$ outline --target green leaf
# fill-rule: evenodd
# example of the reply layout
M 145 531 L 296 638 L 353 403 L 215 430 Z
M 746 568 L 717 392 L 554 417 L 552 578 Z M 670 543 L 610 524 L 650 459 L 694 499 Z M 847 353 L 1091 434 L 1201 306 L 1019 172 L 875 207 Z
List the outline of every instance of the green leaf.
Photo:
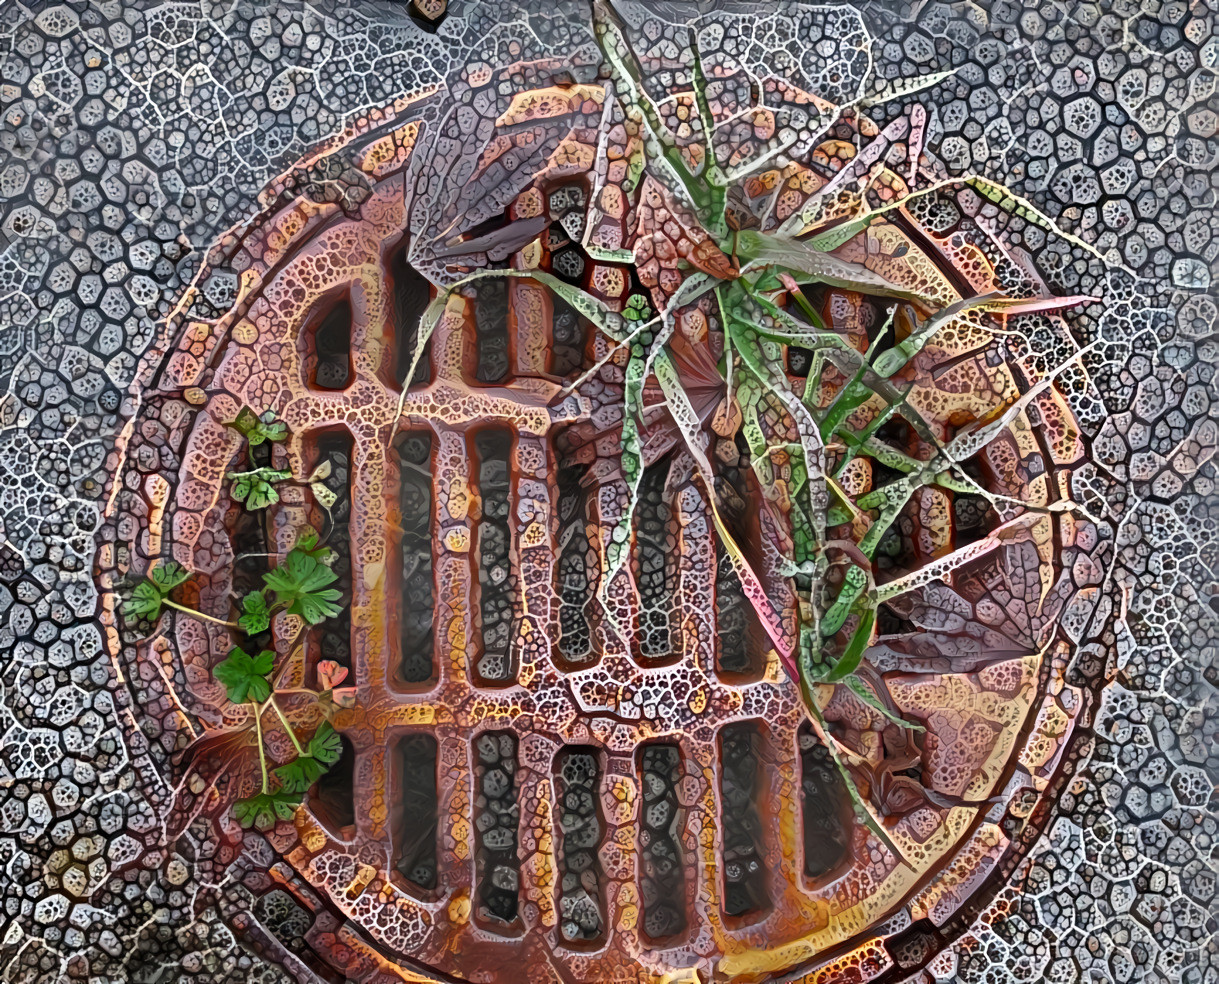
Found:
M 263 832 L 272 828 L 278 820 L 291 820 L 301 800 L 300 793 L 286 790 L 279 790 L 274 792 L 262 792 L 251 797 L 235 801 L 233 805 L 234 816 L 242 827 L 248 829 L 253 828 Z
M 164 596 L 160 589 L 150 580 L 145 579 L 136 586 L 131 597 L 123 607 L 123 612 L 128 619 L 134 619 L 145 618 L 151 621 L 157 619 L 161 611 Z
M 637 322 L 647 321 L 653 314 L 646 298 L 640 294 L 632 294 L 628 299 L 622 316 L 628 321 Z
M 296 540 L 295 548 L 306 552 L 310 552 L 316 548 L 319 542 L 320 536 L 317 530 L 311 526 L 306 526 L 299 530 Z
M 279 495 L 273 484 L 291 478 L 291 472 L 266 468 L 261 468 L 246 472 L 229 472 L 226 477 L 234 483 L 231 490 L 232 499 L 243 502 L 248 510 L 260 509 L 279 501 Z
M 247 437 L 251 446 L 256 446 L 268 441 L 275 442 L 284 440 L 287 435 L 287 425 L 280 421 L 275 420 L 272 412 L 265 413 L 259 422 Z
M 737 237 L 737 255 L 743 261 L 752 260 L 783 268 L 795 274 L 798 283 L 814 282 L 847 289 L 866 294 L 893 297 L 933 305 L 934 298 L 890 281 L 859 263 L 844 260 L 830 253 L 820 251 L 810 246 L 808 242 L 757 230 L 742 230 Z
M 270 621 L 270 614 L 264 594 L 260 591 L 247 593 L 241 600 L 242 614 L 237 621 L 242 630 L 251 635 L 261 633 L 269 627 Z
M 805 240 L 812 249 L 824 252 L 830 252 L 839 247 L 866 229 L 873 222 L 883 214 L 883 210 L 876 210 L 842 223 L 830 229 L 812 236 Z
M 213 668 L 213 676 L 226 687 L 227 696 L 234 703 L 242 703 L 251 700 L 258 702 L 266 701 L 272 692 L 268 676 L 273 669 L 274 653 L 265 649 L 253 658 L 239 648 L 232 649 L 226 659 Z
M 866 587 L 869 575 L 861 567 L 853 566 L 846 571 L 839 595 L 833 604 L 827 609 L 820 627 L 821 635 L 827 638 L 834 635 L 842 626 L 850 613 L 851 607 L 858 599 Z
M 319 545 L 320 537 L 318 531 L 311 526 L 306 526 L 299 532 L 293 549 L 312 556 L 321 563 L 328 564 L 334 555 L 334 551 L 327 546 Z
M 190 576 L 190 572 L 174 561 L 170 561 L 152 568 L 147 576 L 160 591 L 163 596 L 168 595 L 173 588 L 186 581 Z
M 310 625 L 315 625 L 327 618 L 335 617 L 342 610 L 333 603 L 341 597 L 341 591 L 326 587 L 337 580 L 337 574 L 320 562 L 317 558 L 302 550 L 292 549 L 281 566 L 263 575 L 265 584 L 275 592 L 279 603 L 287 604 L 287 612 L 302 616 Z
M 302 793 L 309 789 L 327 770 L 327 766 L 315 757 L 308 755 L 301 755 L 292 761 L 274 770 L 274 774 L 282 785 L 285 791 L 296 793 Z
M 340 757 L 342 753 L 342 742 L 339 733 L 327 722 L 323 722 L 310 740 L 308 747 L 308 754 L 328 766 L 333 765 Z
M 243 406 L 234 420 L 230 425 L 240 432 L 244 436 L 248 436 L 254 428 L 258 425 L 259 421 L 258 415 L 248 406 Z
M 242 408 L 231 425 L 246 437 L 251 447 L 260 445 L 267 441 L 283 441 L 287 435 L 287 427 L 285 423 L 276 420 L 276 416 L 271 409 L 258 416 L 248 406 Z
M 852 518 L 852 514 L 845 506 L 835 504 L 828 509 L 826 515 L 826 522 L 827 526 L 835 526 L 850 522 Z
M 338 497 L 337 493 L 324 483 L 319 481 L 310 483 L 310 487 L 315 499 L 324 509 L 328 510 L 332 508 L 337 501 Z
M 869 609 L 863 615 L 845 651 L 825 677 L 826 682 L 838 682 L 853 674 L 861 662 L 875 619 L 875 609 Z
M 275 774 L 285 790 L 296 792 L 304 792 L 316 782 L 342 755 L 342 745 L 340 736 L 328 722 L 323 722 L 308 744 L 307 751 L 292 761 L 276 769 Z

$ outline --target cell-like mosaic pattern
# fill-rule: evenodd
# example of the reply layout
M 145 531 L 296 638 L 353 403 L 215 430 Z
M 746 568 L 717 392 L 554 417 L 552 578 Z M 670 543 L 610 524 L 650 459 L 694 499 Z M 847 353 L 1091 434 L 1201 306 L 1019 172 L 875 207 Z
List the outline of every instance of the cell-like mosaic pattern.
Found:
M 1205 982 L 1215 976 L 1216 334 L 1216 14 L 1203 2 L 770 3 L 361 1 L 357 3 L 67 2 L 0 9 L 0 647 L 8 654 L 0 680 L 0 979 L 16 982 L 477 981 Z

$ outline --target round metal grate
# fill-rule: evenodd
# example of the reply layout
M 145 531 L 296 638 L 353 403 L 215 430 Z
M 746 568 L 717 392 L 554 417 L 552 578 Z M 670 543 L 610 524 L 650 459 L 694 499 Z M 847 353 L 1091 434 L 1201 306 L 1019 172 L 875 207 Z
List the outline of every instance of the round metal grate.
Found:
M 898 860 L 855 819 L 844 782 L 815 734 L 717 538 L 695 462 L 679 441 L 650 461 L 641 481 L 628 569 L 603 593 L 599 577 L 626 498 L 611 448 L 623 373 L 609 339 L 528 276 L 484 279 L 453 292 L 409 382 L 418 318 L 435 291 L 419 273 L 499 259 L 518 271 L 549 270 L 621 306 L 637 272 L 622 262 L 593 261 L 575 247 L 592 217 L 589 175 L 541 173 L 502 209 L 508 225 L 471 226 L 426 255 L 412 253 L 410 165 L 418 124 L 387 126 L 345 149 L 362 199 L 275 198 L 265 214 L 218 245 L 210 261 L 238 273 L 234 302 L 215 319 L 177 324 L 157 356 L 127 460 L 157 426 L 181 455 L 174 481 L 145 471 L 161 506 L 126 532 L 120 565 L 164 549 L 204 576 L 200 607 L 224 614 L 231 589 L 260 571 L 247 554 L 282 554 L 305 522 L 320 527 L 334 548 L 347 614 L 317 631 L 280 616 L 270 638 L 292 682 L 311 683 L 322 658 L 348 666 L 357 689 L 355 706 L 336 715 L 345 753 L 295 818 L 270 834 L 273 873 L 314 916 L 311 952 L 352 979 L 375 980 L 392 965 L 399 976 L 489 981 L 512 965 L 519 980 L 609 981 L 773 978 L 806 969 L 811 980 L 851 965 L 863 980 L 922 965 L 936 952 L 936 932 L 999 862 L 1053 774 L 1079 702 L 1059 670 L 1070 639 L 1054 629 L 1072 596 L 1096 577 L 1088 567 L 1089 526 L 1051 504 L 1070 498 L 1070 470 L 1083 451 L 1065 399 L 1050 385 L 965 465 L 996 498 L 920 489 L 879 554 L 877 580 L 909 585 L 889 601 L 864 677 L 893 709 L 926 729 L 912 737 L 837 684 L 817 690 L 832 732 L 859 755 L 858 782 L 906 857 Z M 895 417 L 880 436 L 912 457 L 1017 403 L 1042 378 L 979 328 L 962 323 L 912 358 L 905 398 L 932 431 L 921 434 Z M 980 254 L 906 210 L 841 253 L 953 300 L 987 278 Z M 240 445 L 228 422 L 242 406 L 276 409 L 292 435 L 271 463 L 326 486 L 329 511 L 303 490 L 288 489 L 260 527 L 228 500 L 223 481 Z M 717 491 L 742 543 L 766 539 L 748 450 L 731 420 L 705 428 L 723 483 Z M 206 674 L 226 645 L 222 632 L 187 620 L 139 645 L 176 652 L 198 713 L 218 715 L 224 699 Z M 874 301 L 844 288 L 809 293 L 828 326 L 862 352 L 883 320 Z M 665 229 L 642 214 L 600 212 L 629 247 Z M 704 305 L 682 330 L 717 356 L 721 329 Z M 863 461 L 845 476 L 856 496 L 884 483 L 883 467 Z M 794 618 L 792 587 L 776 576 L 768 586 L 776 609 Z M 995 505 L 1009 500 L 1041 505 L 1014 524 Z M 829 402 L 848 380 L 830 370 L 815 397 Z M 808 376 L 809 352 L 786 352 L 789 376 Z M 598 364 L 589 381 L 567 394 L 562 387 Z M 241 784 L 221 778 L 222 799 Z

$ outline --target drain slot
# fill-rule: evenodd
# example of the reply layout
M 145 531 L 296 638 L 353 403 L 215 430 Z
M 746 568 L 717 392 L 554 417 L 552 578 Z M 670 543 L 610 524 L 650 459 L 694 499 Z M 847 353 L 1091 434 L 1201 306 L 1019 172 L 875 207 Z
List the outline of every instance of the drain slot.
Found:
M 342 593 L 336 604 L 341 608 L 339 614 L 324 621 L 311 632 L 316 654 L 313 664 L 322 659 L 333 660 L 352 670 L 352 624 L 351 620 L 352 576 L 350 528 L 352 465 L 354 442 L 352 435 L 345 430 L 322 433 L 316 440 L 316 465 L 329 463 L 330 471 L 322 482 L 334 498 L 328 511 L 316 503 L 311 511 L 311 519 L 326 543 L 335 553 L 330 567 L 339 579 L 332 585 Z
M 601 894 L 601 875 L 597 852 L 604 830 L 598 802 L 600 770 L 597 749 L 575 746 L 561 752 L 556 762 L 556 779 L 561 836 L 561 877 L 559 899 L 561 934 L 566 943 L 591 943 L 601 939 L 604 931 L 604 918 Z
M 587 470 L 583 465 L 565 465 L 559 468 L 557 477 L 559 530 L 558 585 L 559 611 L 559 654 L 567 664 L 574 666 L 591 662 L 594 657 L 589 609 L 595 590 L 592 574 L 596 558 L 588 537 L 588 489 L 582 486 L 581 481 Z
M 420 889 L 431 890 L 437 885 L 437 864 L 438 795 L 437 788 L 437 741 L 431 735 L 411 734 L 401 738 L 396 750 L 398 782 L 395 851 L 397 859 L 395 867 L 401 875 Z
M 352 311 L 349 296 L 345 294 L 338 299 L 318 323 L 312 335 L 313 384 L 317 389 L 332 390 L 345 389 L 350 383 L 353 373 L 351 350 Z
M 763 647 L 758 638 L 761 634 L 752 604 L 745 595 L 743 586 L 728 554 L 717 536 L 716 545 L 716 572 L 715 595 L 716 619 L 717 672 L 728 682 L 744 682 L 760 678 L 764 670 Z
M 485 429 L 475 436 L 477 486 L 481 505 L 481 515 L 476 531 L 482 648 L 476 671 L 479 682 L 491 685 L 504 685 L 513 682 L 514 674 L 510 658 L 510 647 L 515 579 L 511 570 L 510 486 L 512 439 L 510 431 L 500 429 Z
M 509 373 L 508 295 L 506 279 L 491 278 L 476 284 L 474 288 L 476 365 L 475 372 L 476 380 L 483 383 L 496 383 L 502 381 Z
M 406 248 L 397 251 L 390 263 L 389 275 L 391 283 L 394 323 L 392 328 L 394 381 L 399 386 L 417 386 L 431 382 L 431 338 L 425 342 L 424 351 L 409 383 L 405 380 L 414 355 L 421 319 L 431 299 L 431 283 L 408 262 Z
M 554 299 L 552 326 L 551 371 L 555 376 L 566 377 L 584 366 L 587 335 L 586 323 L 575 310 L 559 298 Z
M 715 536 L 716 560 L 715 600 L 716 614 L 716 666 L 718 675 L 726 682 L 737 684 L 760 679 L 765 669 L 765 657 L 769 644 L 752 604 L 746 596 L 740 578 L 720 537 Z M 743 434 L 738 432 L 733 441 L 721 440 L 715 450 L 721 465 L 721 474 L 715 480 L 721 515 L 736 543 L 752 554 L 759 539 L 756 517 L 751 521 L 752 505 L 761 499 L 761 491 L 750 467 L 751 455 Z
M 423 684 L 436 678 L 433 628 L 434 606 L 433 555 L 433 498 L 431 461 L 432 439 L 429 433 L 407 433 L 397 443 L 399 461 L 400 559 L 399 634 L 401 678 L 408 684 Z
M 642 794 L 640 822 L 641 894 L 643 909 L 642 933 L 653 943 L 667 941 L 684 933 L 687 928 L 685 866 L 680 837 L 683 815 L 677 796 L 677 787 L 682 775 L 680 749 L 674 744 L 654 744 L 643 747 L 638 754 Z
M 476 863 L 479 886 L 480 915 L 509 924 L 517 920 L 519 901 L 520 874 L 517 850 L 519 818 L 515 775 L 517 764 L 517 738 L 509 732 L 492 732 L 481 735 L 475 743 L 476 765 L 476 828 L 477 846 Z
M 310 802 L 313 812 L 332 832 L 345 839 L 351 836 L 355 830 L 354 785 L 355 751 L 347 736 L 340 735 L 342 751 L 339 760 L 322 774 L 312 791 Z
M 804 874 L 811 879 L 820 878 L 838 869 L 848 858 L 852 813 L 848 794 L 841 776 L 827 751 L 807 723 L 801 726 L 798 734 L 801 768 Z
M 742 722 L 724 727 L 720 733 L 721 771 L 721 822 L 723 841 L 723 909 L 727 916 L 744 917 L 756 914 L 768 908 L 763 829 L 759 804 L 762 789 L 761 774 L 762 735 L 755 722 Z
M 672 458 L 666 457 L 646 468 L 641 479 L 634 519 L 634 551 L 632 559 L 633 574 L 638 589 L 639 609 L 636 645 L 637 658 L 645 662 L 661 661 L 670 657 L 673 651 L 671 621 L 676 574 L 676 538 L 672 508 L 666 488 Z

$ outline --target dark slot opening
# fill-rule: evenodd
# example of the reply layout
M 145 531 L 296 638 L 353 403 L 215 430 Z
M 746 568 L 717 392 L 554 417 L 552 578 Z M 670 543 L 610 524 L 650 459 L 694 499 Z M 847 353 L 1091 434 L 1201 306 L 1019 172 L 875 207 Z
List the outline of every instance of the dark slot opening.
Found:
M 349 739 L 341 735 L 342 752 L 339 760 L 323 774 L 313 788 L 310 804 L 313 811 L 331 831 L 341 837 L 346 838 L 354 831 L 355 822 L 354 801 L 354 785 L 355 751 Z
M 275 515 L 275 505 L 253 511 L 243 503 L 230 502 L 226 525 L 234 557 L 232 567 L 232 596 L 235 600 L 264 589 L 263 577 L 271 568 L 270 555 L 274 550 L 274 536 L 272 532 Z M 252 470 L 262 467 L 272 467 L 270 441 L 253 448 L 246 446 L 246 453 L 241 455 L 232 468 L 236 471 Z M 264 631 L 248 635 L 246 648 L 254 652 L 275 648 L 269 624 Z
M 232 518 L 228 525 L 231 547 L 234 553 L 233 572 L 233 592 L 238 597 L 263 588 L 262 576 L 269 568 L 267 554 L 269 550 L 267 535 L 267 528 L 271 520 L 267 509 L 251 510 L 238 503 L 231 514 Z
M 483 915 L 504 923 L 515 923 L 518 914 L 520 873 L 517 849 L 519 814 L 515 774 L 517 765 L 517 742 L 515 736 L 507 732 L 489 732 L 480 736 L 475 743 L 476 764 L 476 834 L 478 843 L 476 861 L 479 883 L 479 900 Z
M 559 653 L 565 662 L 575 665 L 589 662 L 593 659 L 592 634 L 589 610 L 596 588 L 596 555 L 589 541 L 587 529 L 589 490 L 580 483 L 587 470 L 583 465 L 564 464 L 557 473 L 559 533 L 558 584 L 559 608 Z
M 877 632 L 882 636 L 899 634 L 917 631 L 917 626 L 912 621 L 893 609 L 888 601 L 877 608 Z
M 807 377 L 811 370 L 813 355 L 813 350 L 797 346 L 788 346 L 787 351 L 787 369 L 790 374 L 797 377 Z
M 476 367 L 474 376 L 479 382 L 488 383 L 500 382 L 507 376 L 509 368 L 508 287 L 506 278 L 488 278 L 475 284 Z
M 667 456 L 646 467 L 640 482 L 634 518 L 634 547 L 632 562 L 639 598 L 638 631 L 636 635 L 636 647 L 639 658 L 646 661 L 661 661 L 671 656 L 673 649 L 671 623 L 676 572 L 676 541 L 671 504 L 665 492 L 672 458 Z
M 352 670 L 352 625 L 351 620 L 352 578 L 350 529 L 352 464 L 355 443 L 350 433 L 344 430 L 324 433 L 318 437 L 316 444 L 315 465 L 330 462 L 330 474 L 321 481 L 336 498 L 328 512 L 315 502 L 310 516 L 325 545 L 335 552 L 331 567 L 339 579 L 331 586 L 341 591 L 341 598 L 334 603 L 340 607 L 340 614 L 325 620 L 313 630 L 317 645 L 313 664 L 322 659 L 333 660 Z
M 597 854 L 604 830 L 598 799 L 600 771 L 598 751 L 594 748 L 576 746 L 562 750 L 556 761 L 556 778 L 558 787 L 561 848 L 559 899 L 560 928 L 564 942 L 577 944 L 597 942 L 603 936 L 604 926 L 600 865 Z
M 579 249 L 574 246 L 569 246 L 556 251 L 551 258 L 551 266 L 554 273 L 563 280 L 572 283 L 579 283 L 584 277 L 586 265 L 584 258 Z
M 805 876 L 816 880 L 838 869 L 848 857 L 852 824 L 852 811 L 849 795 L 841 776 L 827 749 L 817 738 L 809 724 L 805 723 L 799 728 L 798 741 L 801 764 L 802 814 Z
M 555 297 L 552 320 L 552 344 L 551 371 L 555 376 L 564 377 L 581 369 L 584 363 L 584 355 L 587 336 L 587 324 L 570 305 Z
M 786 347 L 786 361 L 787 371 L 790 375 L 798 377 L 807 377 L 811 370 L 814 352 L 810 349 L 793 345 Z M 802 287 L 802 292 L 816 311 L 821 311 L 825 293 L 814 283 Z M 808 325 L 808 331 L 815 330 L 800 306 L 792 299 L 785 306 L 785 310 L 798 322 Z
M 429 433 L 412 432 L 403 435 L 397 443 L 399 462 L 399 498 L 401 535 L 399 552 L 401 565 L 399 604 L 400 671 L 403 681 L 412 684 L 425 683 L 435 677 L 433 622 L 434 612 L 433 550 L 433 500 L 431 457 L 432 439 Z
M 398 773 L 396 841 L 395 846 L 397 872 L 424 891 L 434 889 L 437 879 L 437 831 L 438 827 L 437 740 L 426 733 L 403 736 L 396 749 Z
M 515 678 L 510 656 L 510 646 L 516 578 L 511 568 L 512 533 L 510 523 L 510 491 L 512 436 L 509 431 L 497 428 L 481 430 L 475 437 L 475 471 L 482 512 L 476 530 L 482 647 L 476 670 L 480 683 L 509 684 Z
M 404 247 L 393 254 L 389 268 L 393 308 L 393 346 L 394 380 L 396 384 L 414 386 L 431 382 L 430 339 L 425 343 L 423 354 L 408 385 L 406 378 L 413 357 L 421 319 L 431 300 L 431 283 L 407 261 L 407 252 Z
M 762 737 L 756 722 L 742 722 L 725 726 L 720 733 L 721 772 L 720 776 L 721 822 L 723 841 L 723 908 L 726 916 L 745 917 L 769 908 L 766 871 L 763 851 L 764 837 L 759 801 L 762 792 L 761 759 Z
M 912 971 L 927 964 L 933 956 L 941 950 L 944 939 L 939 927 L 927 919 L 922 919 L 885 942 L 885 947 L 901 971 Z
M 874 433 L 877 439 L 888 446 L 907 454 L 911 453 L 919 443 L 919 438 L 909 422 L 896 414 L 880 426 Z M 874 487 L 903 474 L 873 459 L 874 479 Z
M 345 294 L 335 302 L 318 324 L 313 334 L 313 354 L 316 360 L 313 376 L 314 385 L 319 389 L 340 390 L 349 386 L 353 373 L 351 358 L 351 340 L 352 312 L 349 296 Z
M 344 973 L 336 972 L 332 967 L 325 965 L 324 960 L 310 947 L 305 945 L 302 937 L 302 944 L 299 949 L 294 947 L 292 951 L 318 980 L 326 984 L 346 984 L 349 979 Z
M 984 496 L 964 493 L 952 493 L 954 539 L 953 548 L 958 549 L 985 538 L 993 525 L 994 513 L 990 503 Z
M 680 749 L 674 744 L 654 744 L 643 747 L 638 754 L 642 791 L 640 834 L 641 873 L 640 888 L 643 911 L 642 933 L 652 942 L 669 940 L 683 933 L 687 926 L 685 872 L 685 859 L 681 841 L 681 831 L 684 812 L 677 801 L 677 786 L 682 777 Z
M 715 587 L 716 615 L 717 671 L 728 680 L 742 682 L 759 678 L 765 669 L 764 655 L 766 647 L 764 634 L 752 604 L 746 596 L 741 581 L 723 544 L 717 540 L 716 547 L 717 574 Z
M 890 299 L 868 295 L 863 295 L 864 307 L 862 314 L 862 319 L 870 347 L 879 337 L 881 341 L 877 348 L 878 352 L 893 344 L 894 340 L 893 336 L 894 326 L 885 327 L 888 321 L 888 309 L 897 303 Z M 882 331 L 886 332 L 887 337 L 882 337 Z M 897 320 L 895 311 L 895 325 Z
M 769 648 L 769 641 L 719 534 L 715 536 L 716 556 L 716 580 L 715 584 L 717 671 L 728 682 L 743 682 L 760 678 L 765 669 L 765 654 Z M 734 439 L 736 461 L 732 461 L 732 450 L 722 441 L 716 452 L 722 466 L 715 482 L 721 516 L 733 540 L 749 553 L 759 541 L 757 512 L 761 493 L 751 467 L 751 454 L 744 434 L 738 431 Z
M 999 524 L 999 519 L 989 501 L 981 494 L 953 492 L 952 497 L 954 540 L 953 545 L 957 549 L 982 539 Z M 994 488 L 993 476 L 987 474 L 989 469 L 983 455 L 977 455 L 961 464 L 960 468 L 983 488 Z
M 836 316 L 836 305 L 842 304 L 849 299 L 861 301 L 860 321 L 870 343 L 875 341 L 886 322 L 888 308 L 897 303 L 891 299 L 866 295 L 854 295 L 840 288 L 818 283 L 809 283 L 801 285 L 801 291 L 815 312 L 819 314 L 830 330 L 841 332 L 845 330 L 840 314 Z M 792 299 L 785 307 L 786 311 L 799 321 L 809 324 L 808 319 L 799 305 Z
M 586 266 L 581 250 L 573 241 L 579 241 L 582 235 L 586 212 L 587 193 L 581 184 L 573 183 L 556 188 L 548 194 L 548 205 L 552 221 L 548 231 L 546 246 L 550 253 L 550 269 L 557 276 L 571 283 L 580 283 L 584 277 Z
M 462 243 L 489 236 L 507 228 L 510 223 L 508 215 L 504 212 L 499 212 L 477 223 L 462 229 L 460 233 Z

